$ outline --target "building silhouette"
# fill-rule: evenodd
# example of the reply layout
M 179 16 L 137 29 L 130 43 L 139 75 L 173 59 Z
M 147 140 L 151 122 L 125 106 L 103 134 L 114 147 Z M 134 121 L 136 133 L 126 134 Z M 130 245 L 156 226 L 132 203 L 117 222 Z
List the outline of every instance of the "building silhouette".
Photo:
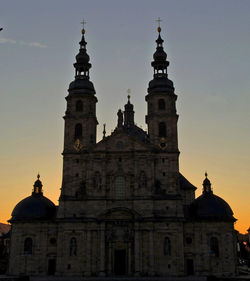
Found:
M 63 175 L 61 193 L 58 207 L 43 195 L 42 183 L 39 175 L 34 184 L 32 195 L 24 199 L 15 206 L 10 221 L 12 225 L 9 271 L 10 275 L 26 275 L 43 276 L 47 275 L 70 276 L 179 276 L 193 275 L 204 276 L 210 275 L 223 276 L 235 275 L 236 270 L 236 251 L 233 213 L 229 205 L 222 199 L 214 194 L 207 173 L 204 178 L 202 195 L 195 199 L 195 187 L 180 173 L 177 128 L 178 115 L 176 111 L 176 95 L 173 83 L 168 77 L 167 69 L 169 64 L 161 35 L 161 28 L 158 26 L 158 36 L 152 63 L 153 77 L 148 86 L 148 92 L 145 98 L 147 105 L 147 113 L 146 118 L 147 132 L 138 127 L 134 121 L 134 108 L 129 96 L 123 111 L 119 110 L 117 114 L 117 126 L 110 136 L 106 136 L 105 127 L 102 140 L 96 141 L 96 130 L 98 123 L 96 115 L 97 97 L 94 86 L 90 79 L 90 58 L 87 53 L 84 28 L 83 28 L 79 52 L 76 56 L 74 81 L 70 83 L 66 100 L 67 106 L 64 118 L 65 126 L 63 158 Z

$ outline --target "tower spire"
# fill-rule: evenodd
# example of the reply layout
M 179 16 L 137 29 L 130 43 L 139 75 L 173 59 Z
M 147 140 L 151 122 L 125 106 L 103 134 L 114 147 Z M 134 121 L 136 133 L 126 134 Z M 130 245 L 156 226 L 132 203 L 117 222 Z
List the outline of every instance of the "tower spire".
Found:
M 176 102 L 177 96 L 174 92 L 174 88 L 173 83 L 169 78 L 168 80 L 167 68 L 169 64 L 167 60 L 167 55 L 163 47 L 163 43 L 164 41 L 161 36 L 161 26 L 160 28 L 161 19 L 159 18 L 157 19 L 158 25 L 157 30 L 158 36 L 156 40 L 156 50 L 153 56 L 153 60 L 151 64 L 154 70 L 153 79 L 149 82 L 148 89 L 148 94 L 145 98 L 148 106 L 146 118 L 146 122 L 148 127 L 148 132 L 150 141 L 156 145 L 161 147 L 161 149 L 178 153 L 177 125 L 178 117 L 176 113 Z
M 79 43 L 80 46 L 79 51 L 75 58 L 76 58 L 76 62 L 74 63 L 75 73 L 75 80 L 70 84 L 69 89 L 70 91 L 74 90 L 74 92 L 78 92 L 91 94 L 95 94 L 95 90 L 93 84 L 89 79 L 90 78 L 89 73 L 89 71 L 92 66 L 90 62 L 90 58 L 88 54 L 87 55 L 87 51 L 86 47 L 87 43 L 85 39 L 85 32 L 86 34 L 85 27 L 86 21 L 83 20 L 81 23 L 83 27 L 82 28 L 81 33 L 82 35 L 81 40 Z
M 79 52 L 76 56 L 76 62 L 74 65 L 76 71 L 75 73 L 75 77 L 77 78 L 84 79 L 89 79 L 89 69 L 91 68 L 91 64 L 89 62 L 90 59 L 86 49 L 87 42 L 85 40 L 85 32 L 84 25 L 87 23 L 83 20 L 82 24 L 83 26 L 81 33 L 82 31 L 82 37 L 80 43 L 79 41 L 80 47 Z
M 149 93 L 154 92 L 163 92 L 170 91 L 168 90 L 174 91 L 173 83 L 172 81 L 168 79 L 167 68 L 169 66 L 169 62 L 167 60 L 167 55 L 165 51 L 164 52 L 163 43 L 164 41 L 161 36 L 161 31 L 160 22 L 162 21 L 159 17 L 156 21 L 158 22 L 157 33 L 158 31 L 158 37 L 155 42 L 156 42 L 156 50 L 154 54 L 153 55 L 153 60 L 151 63 L 152 68 L 153 67 L 154 71 L 153 80 L 150 81 L 148 91 Z

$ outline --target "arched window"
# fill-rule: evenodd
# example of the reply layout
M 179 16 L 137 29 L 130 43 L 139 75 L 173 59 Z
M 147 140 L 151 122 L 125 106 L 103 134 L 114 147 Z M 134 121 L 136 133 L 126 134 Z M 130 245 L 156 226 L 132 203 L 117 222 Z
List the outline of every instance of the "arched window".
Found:
M 76 103 L 76 111 L 78 112 L 82 112 L 83 110 L 83 104 L 81 100 L 77 100 Z
M 75 138 L 79 138 L 82 137 L 82 125 L 79 123 L 75 125 Z
M 125 196 L 125 180 L 123 176 L 117 176 L 115 180 L 115 194 L 116 198 L 124 198 Z
M 94 188 L 99 189 L 97 190 L 101 189 L 101 176 L 100 172 L 96 171 L 98 172 L 95 172 L 94 177 Z
M 30 254 L 32 254 L 33 242 L 32 238 L 29 237 L 25 239 L 24 242 L 24 254 L 32 255 Z
M 164 242 L 164 255 L 167 256 L 171 256 L 171 242 L 169 238 L 170 237 L 165 237 Z
M 219 256 L 219 243 L 217 238 L 215 237 L 211 237 L 210 242 L 210 248 L 211 254 L 217 257 Z
M 77 256 L 77 242 L 75 237 L 72 237 L 70 240 L 70 250 L 69 248 L 70 252 L 70 256 Z
M 144 171 L 141 171 L 140 174 L 140 180 L 139 178 L 140 182 L 139 183 L 140 187 L 145 188 L 147 187 L 147 179 L 146 175 Z
M 166 127 L 165 122 L 160 122 L 159 125 L 159 137 L 166 137 Z
M 159 99 L 158 102 L 158 109 L 161 110 L 165 110 L 165 100 L 163 99 Z
M 90 136 L 90 140 L 91 144 L 94 144 L 94 135 L 92 133 Z

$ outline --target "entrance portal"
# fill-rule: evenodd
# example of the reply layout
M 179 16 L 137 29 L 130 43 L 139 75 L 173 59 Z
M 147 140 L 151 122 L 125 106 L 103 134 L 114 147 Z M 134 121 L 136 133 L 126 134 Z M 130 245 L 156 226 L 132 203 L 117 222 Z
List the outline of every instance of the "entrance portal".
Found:
M 48 262 L 48 275 L 54 275 L 56 270 L 56 259 L 49 259 Z
M 187 271 L 187 275 L 194 275 L 194 267 L 193 260 L 191 259 L 187 259 L 186 261 Z
M 114 253 L 114 271 L 115 275 L 126 275 L 127 271 L 126 270 L 126 250 L 124 249 L 120 250 L 115 250 Z

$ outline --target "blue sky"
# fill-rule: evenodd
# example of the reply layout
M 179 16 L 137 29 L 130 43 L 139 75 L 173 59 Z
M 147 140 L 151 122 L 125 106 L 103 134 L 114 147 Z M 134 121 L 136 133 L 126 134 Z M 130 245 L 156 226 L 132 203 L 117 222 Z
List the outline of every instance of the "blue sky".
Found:
M 98 101 L 97 110 L 99 138 L 102 131 L 102 124 L 107 123 L 107 134 L 116 126 L 117 110 L 126 104 L 127 89 L 131 88 L 131 101 L 135 107 L 136 123 L 146 129 L 145 121 L 146 107 L 145 98 L 148 83 L 152 76 L 151 61 L 155 46 L 157 18 L 161 16 L 162 36 L 170 65 L 167 72 L 174 83 L 178 97 L 177 108 L 180 116 L 179 123 L 180 166 L 184 175 L 199 188 L 197 195 L 201 192 L 201 183 L 206 169 L 215 188 L 216 193 L 226 199 L 241 217 L 250 213 L 248 203 L 241 198 L 249 195 L 250 117 L 249 109 L 250 69 L 250 1 L 246 0 L 233 1 L 229 0 L 179 0 L 149 1 L 145 0 L 129 1 L 108 0 L 74 1 L 55 0 L 51 1 L 15 1 L 1 2 L 0 24 L 4 29 L 0 33 L 0 129 L 2 133 L 0 143 L 0 163 L 1 195 L 12 200 L 14 194 L 13 204 L 29 194 L 38 169 L 45 183 L 48 197 L 58 198 L 61 179 L 61 155 L 63 143 L 63 118 L 68 85 L 74 78 L 73 64 L 78 50 L 82 19 L 87 20 L 86 29 L 87 48 L 93 65 L 90 75 L 96 89 Z

